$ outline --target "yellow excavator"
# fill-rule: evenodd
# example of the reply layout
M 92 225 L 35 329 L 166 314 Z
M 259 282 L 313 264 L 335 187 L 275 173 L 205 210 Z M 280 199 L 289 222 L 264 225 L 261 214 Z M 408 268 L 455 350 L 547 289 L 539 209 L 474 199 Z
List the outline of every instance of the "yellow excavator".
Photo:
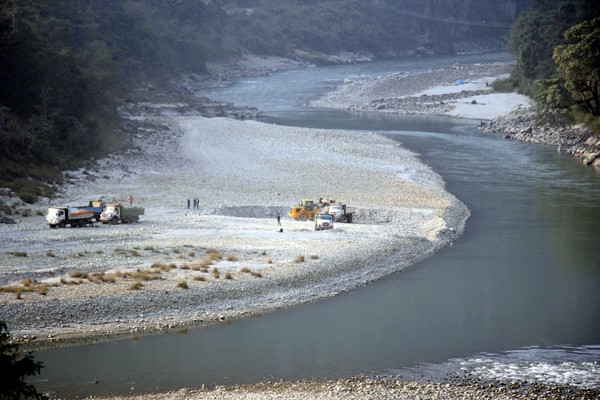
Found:
M 298 205 L 291 207 L 288 216 L 301 221 L 313 220 L 315 213 L 318 213 L 320 204 L 316 204 L 313 200 L 302 199 Z

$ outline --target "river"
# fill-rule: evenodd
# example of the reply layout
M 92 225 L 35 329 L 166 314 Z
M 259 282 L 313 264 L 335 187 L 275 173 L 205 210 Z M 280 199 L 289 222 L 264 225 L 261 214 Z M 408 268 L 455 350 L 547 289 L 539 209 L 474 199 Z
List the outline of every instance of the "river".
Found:
M 37 388 L 64 396 L 136 392 L 284 379 L 333 378 L 372 373 L 387 374 L 411 379 L 432 379 L 468 373 L 486 379 L 495 378 L 600 387 L 600 177 L 597 172 L 551 146 L 524 144 L 477 132 L 476 121 L 439 117 L 416 117 L 306 109 L 304 102 L 344 79 L 452 65 L 457 62 L 506 60 L 507 54 L 492 54 L 483 56 L 447 57 L 288 71 L 268 77 L 243 79 L 233 86 L 199 94 L 259 108 L 267 113 L 267 122 L 287 125 L 379 131 L 403 143 L 444 178 L 448 190 L 464 202 L 472 213 L 464 233 L 455 243 L 407 270 L 331 299 L 222 325 L 115 342 L 41 351 L 35 354 L 46 366 L 36 383 Z

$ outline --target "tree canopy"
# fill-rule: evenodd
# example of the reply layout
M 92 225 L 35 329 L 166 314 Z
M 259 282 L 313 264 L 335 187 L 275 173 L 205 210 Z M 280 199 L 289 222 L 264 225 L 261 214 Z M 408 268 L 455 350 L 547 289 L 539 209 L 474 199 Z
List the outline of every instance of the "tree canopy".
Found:
M 599 21 L 600 11 L 594 0 L 567 0 L 563 1 L 536 1 L 530 9 L 519 16 L 511 31 L 511 46 L 517 58 L 517 65 L 509 80 L 511 85 L 536 99 L 539 120 L 560 123 L 575 120 L 588 123 L 595 131 L 600 132 L 598 101 L 598 74 L 600 74 L 600 55 L 599 48 L 600 34 Z
M 564 87 L 571 93 L 575 104 L 585 113 L 590 114 L 594 117 L 600 117 L 600 101 L 599 97 L 600 71 L 600 17 L 589 21 L 582 22 L 567 30 L 564 35 L 568 43 L 557 46 L 554 50 L 553 56 L 564 83 Z
M 40 362 L 35 360 L 31 352 L 21 354 L 19 351 L 20 345 L 10 342 L 11 336 L 6 325 L 5 321 L 0 321 L 0 383 L 0 399 L 12 399 L 17 400 L 24 398 L 46 399 L 46 396 L 38 392 L 34 386 L 25 382 L 26 377 L 39 374 L 44 365 Z

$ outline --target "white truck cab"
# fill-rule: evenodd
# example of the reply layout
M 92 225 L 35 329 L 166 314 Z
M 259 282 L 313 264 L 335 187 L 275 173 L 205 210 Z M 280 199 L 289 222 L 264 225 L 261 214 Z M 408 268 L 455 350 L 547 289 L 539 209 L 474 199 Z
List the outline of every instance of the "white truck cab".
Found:
M 316 215 L 315 213 L 315 230 L 322 230 L 333 229 L 334 225 L 334 220 L 333 215 L 329 214 L 321 214 L 317 213 Z

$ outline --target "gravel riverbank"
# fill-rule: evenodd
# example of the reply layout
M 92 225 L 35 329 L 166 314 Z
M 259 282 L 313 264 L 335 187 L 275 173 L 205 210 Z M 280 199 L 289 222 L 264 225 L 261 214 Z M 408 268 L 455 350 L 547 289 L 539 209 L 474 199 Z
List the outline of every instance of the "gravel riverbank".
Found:
M 16 225 L 1 224 L 0 281 L 5 293 L 0 293 L 0 310 L 12 333 L 27 341 L 53 345 L 78 340 L 104 340 L 120 336 L 217 322 L 322 299 L 383 277 L 410 265 L 447 244 L 461 233 L 469 213 L 465 206 L 445 190 L 441 178 L 395 142 L 376 134 L 281 127 L 252 121 L 182 116 L 150 118 L 137 130 L 135 148 L 129 153 L 97 161 L 94 167 L 73 174 L 61 197 L 51 204 L 83 204 L 102 195 L 124 201 L 131 195 L 146 210 L 141 222 L 128 225 L 100 225 L 84 228 L 48 229 L 42 216 L 22 217 Z M 334 230 L 316 232 L 310 222 L 295 221 L 286 216 L 289 207 L 303 198 L 335 197 L 357 208 L 354 224 L 336 224 Z M 289 137 L 303 137 L 306 141 L 324 144 L 311 148 L 288 141 Z M 186 201 L 193 198 L 199 199 L 199 209 L 187 209 Z M 283 215 L 281 227 L 276 224 L 276 213 Z M 48 204 L 38 205 L 41 212 Z

